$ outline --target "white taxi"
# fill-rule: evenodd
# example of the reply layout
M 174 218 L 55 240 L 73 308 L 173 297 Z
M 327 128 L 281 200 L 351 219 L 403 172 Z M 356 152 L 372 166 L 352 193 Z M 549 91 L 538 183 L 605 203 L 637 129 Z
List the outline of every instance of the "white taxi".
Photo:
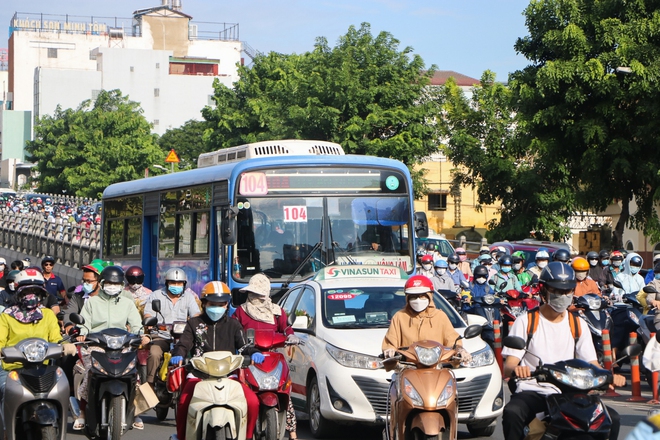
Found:
M 405 271 L 393 266 L 359 265 L 327 266 L 313 278 L 290 289 L 279 302 L 288 315 L 295 314 L 294 331 L 304 341 L 304 345 L 287 347 L 284 351 L 290 366 L 292 385 L 291 398 L 296 409 L 309 413 L 311 433 L 318 438 L 325 437 L 336 423 L 384 423 L 387 409 L 387 396 L 391 374 L 382 369 L 378 356 L 381 352 L 381 344 L 393 315 L 405 305 L 404 283 L 408 277 Z M 497 417 L 502 413 L 504 402 L 501 373 L 491 349 L 480 337 L 463 341 L 464 347 L 473 354 L 471 363 L 454 370 L 457 383 L 459 422 L 465 424 L 472 435 L 489 436 L 494 432 Z M 437 293 L 434 297 L 436 307 L 446 313 L 459 334 L 463 334 L 467 325 L 460 315 Z M 470 319 L 470 324 L 481 323 L 476 316 Z

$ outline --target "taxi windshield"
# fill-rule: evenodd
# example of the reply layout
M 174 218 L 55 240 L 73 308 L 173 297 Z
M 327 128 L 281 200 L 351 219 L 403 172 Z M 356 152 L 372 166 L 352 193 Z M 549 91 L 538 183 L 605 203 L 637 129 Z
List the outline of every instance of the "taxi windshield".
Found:
M 392 317 L 405 306 L 405 295 L 403 291 L 403 286 L 393 286 L 387 287 L 379 286 L 377 287 L 324 289 L 322 297 L 322 307 L 323 325 L 328 328 L 344 329 L 349 328 L 385 328 L 389 327 Z M 434 297 L 435 306 L 446 314 L 455 328 L 465 326 L 457 312 L 443 299 L 436 293 Z

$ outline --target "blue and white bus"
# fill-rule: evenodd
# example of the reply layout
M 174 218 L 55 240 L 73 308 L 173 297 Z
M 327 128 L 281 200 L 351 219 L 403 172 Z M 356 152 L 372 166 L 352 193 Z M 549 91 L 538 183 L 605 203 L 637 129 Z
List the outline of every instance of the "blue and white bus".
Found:
M 236 295 L 239 288 L 245 286 L 252 275 L 262 272 L 269 276 L 275 290 L 310 277 L 323 266 L 331 264 L 382 264 L 398 266 L 411 273 L 415 270 L 414 243 L 407 239 L 409 230 L 415 230 L 418 237 L 427 235 L 426 217 L 423 213 L 413 214 L 413 194 L 411 178 L 407 167 L 399 161 L 369 156 L 346 155 L 340 145 L 323 141 L 283 140 L 261 142 L 224 149 L 200 155 L 197 169 L 113 184 L 103 192 L 103 210 L 102 257 L 124 267 L 140 265 L 145 273 L 145 285 L 153 289 L 162 286 L 165 272 L 172 267 L 181 267 L 186 271 L 190 287 L 198 293 L 208 280 L 225 281 Z

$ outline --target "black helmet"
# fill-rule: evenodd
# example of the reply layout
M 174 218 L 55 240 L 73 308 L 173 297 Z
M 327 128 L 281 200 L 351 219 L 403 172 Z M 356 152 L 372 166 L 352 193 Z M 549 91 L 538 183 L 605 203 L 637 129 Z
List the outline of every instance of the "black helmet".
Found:
M 496 255 L 496 259 L 499 261 L 503 256 L 507 255 L 506 252 L 500 251 L 498 251 Z
M 542 271 L 539 278 L 539 282 L 542 286 L 546 286 L 561 290 L 570 290 L 574 289 L 576 285 L 575 274 L 574 270 L 568 265 L 559 261 L 553 261 L 546 266 Z
M 571 258 L 570 253 L 568 250 L 564 249 L 558 249 L 553 255 L 553 261 L 557 261 L 568 264 Z
M 631 258 L 629 262 L 631 267 L 632 266 L 641 267 L 643 263 L 641 256 L 636 255 L 632 257 Z
M 112 283 L 124 283 L 124 272 L 120 267 L 116 266 L 108 266 L 101 272 L 100 277 L 101 281 L 104 282 L 106 281 Z
M 41 263 L 42 267 L 45 263 L 51 262 L 49 263 L 55 264 L 55 260 L 53 256 L 47 255 L 42 258 Z
M 599 255 L 598 253 L 594 251 L 587 252 L 586 259 L 589 260 L 599 259 Z
M 522 257 L 518 255 L 515 255 L 511 257 L 512 264 L 521 263 L 524 261 Z
M 482 265 L 479 265 L 475 267 L 473 274 L 474 278 L 483 277 L 488 278 L 489 274 L 489 269 Z
M 501 266 L 508 266 L 512 265 L 512 259 L 510 255 L 506 254 L 499 258 L 498 263 Z
M 601 250 L 598 255 L 600 260 L 604 259 L 608 259 L 610 256 L 610 252 L 606 250 Z
M 459 255 L 453 254 L 447 258 L 448 263 L 453 263 L 458 264 L 460 261 Z
M 125 275 L 128 284 L 133 285 L 139 284 L 143 284 L 144 280 L 144 273 L 140 266 L 131 266 L 126 270 Z

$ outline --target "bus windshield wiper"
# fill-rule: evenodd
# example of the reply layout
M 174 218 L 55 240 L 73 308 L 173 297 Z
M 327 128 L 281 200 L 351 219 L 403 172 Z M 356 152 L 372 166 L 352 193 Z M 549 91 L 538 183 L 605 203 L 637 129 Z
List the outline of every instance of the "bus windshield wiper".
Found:
M 323 245 L 323 241 L 319 241 L 311 250 L 307 255 L 301 262 L 296 269 L 286 281 L 282 285 L 281 289 L 283 290 L 287 289 L 290 284 L 302 269 L 309 261 L 313 257 L 314 253 L 320 249 Z

